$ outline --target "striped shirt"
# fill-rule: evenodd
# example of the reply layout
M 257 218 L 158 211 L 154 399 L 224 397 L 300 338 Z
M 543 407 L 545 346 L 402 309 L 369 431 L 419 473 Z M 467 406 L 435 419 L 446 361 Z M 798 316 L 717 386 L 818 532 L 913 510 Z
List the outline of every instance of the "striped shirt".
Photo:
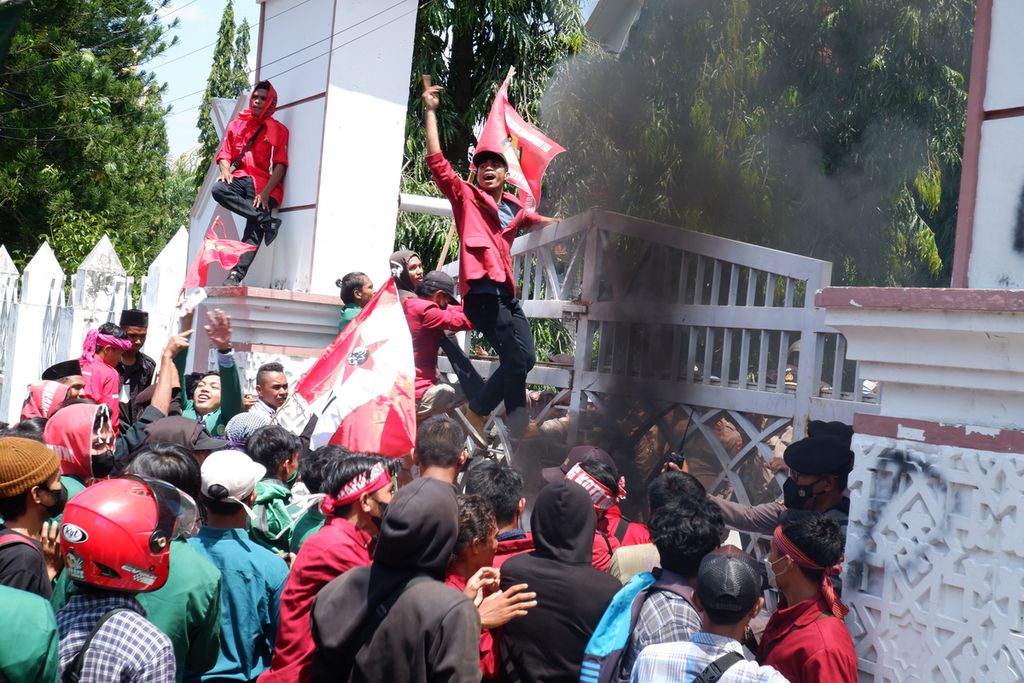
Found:
M 788 683 L 787 679 L 772 667 L 758 665 L 751 654 L 737 640 L 704 632 L 697 632 L 686 642 L 669 643 L 653 645 L 644 649 L 633 668 L 632 683 L 653 683 L 670 682 L 690 683 L 710 664 L 727 653 L 735 652 L 744 656 L 744 661 L 738 662 L 726 670 L 719 683 Z

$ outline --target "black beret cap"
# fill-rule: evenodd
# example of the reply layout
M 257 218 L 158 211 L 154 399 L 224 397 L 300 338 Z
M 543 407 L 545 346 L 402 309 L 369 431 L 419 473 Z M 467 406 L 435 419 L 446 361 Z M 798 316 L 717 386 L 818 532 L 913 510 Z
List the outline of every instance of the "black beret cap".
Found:
M 41 379 L 56 381 L 66 377 L 83 374 L 78 359 L 72 359 L 55 364 L 46 369 L 42 374 Z
M 833 421 L 827 422 L 819 420 L 814 420 L 809 422 L 807 430 L 807 435 L 811 437 L 826 437 L 830 436 L 844 442 L 849 447 L 851 443 L 854 432 L 852 427 L 844 423 L 837 421 Z
M 784 460 L 787 466 L 796 471 L 803 474 L 847 474 L 853 469 L 853 453 L 843 441 L 826 435 L 825 437 L 810 437 L 794 442 L 787 447 L 784 453 Z

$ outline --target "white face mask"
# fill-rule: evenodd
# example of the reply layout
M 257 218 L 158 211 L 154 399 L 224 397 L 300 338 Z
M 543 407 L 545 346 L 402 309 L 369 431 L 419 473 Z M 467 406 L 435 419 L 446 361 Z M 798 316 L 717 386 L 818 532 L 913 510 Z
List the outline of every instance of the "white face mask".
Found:
M 774 589 L 778 589 L 777 578 L 778 575 L 774 568 L 774 563 L 766 556 L 763 561 L 765 568 L 769 586 Z M 782 557 L 775 561 L 776 564 L 786 558 Z

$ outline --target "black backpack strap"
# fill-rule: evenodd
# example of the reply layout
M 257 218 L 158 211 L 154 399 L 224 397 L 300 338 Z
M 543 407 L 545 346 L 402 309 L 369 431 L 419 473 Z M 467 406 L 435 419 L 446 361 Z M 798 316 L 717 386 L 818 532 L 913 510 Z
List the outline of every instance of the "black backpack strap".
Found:
M 712 662 L 696 677 L 693 679 L 693 683 L 716 683 L 720 680 L 727 670 L 740 661 L 744 661 L 744 657 L 740 653 L 734 652 L 728 652 Z
M 69 666 L 64 672 L 62 676 L 62 683 L 78 683 L 84 663 L 84 657 L 92 641 L 105 623 L 118 612 L 133 611 L 127 608 L 121 607 L 110 610 L 102 615 L 86 638 L 81 648 Z
M 619 518 L 614 534 L 620 543 L 622 543 L 628 530 L 630 520 L 623 516 Z
M 237 169 L 244 156 L 248 152 L 259 136 L 266 128 L 266 124 L 261 124 L 255 133 L 251 136 L 242 149 L 232 162 L 230 167 L 233 170 Z

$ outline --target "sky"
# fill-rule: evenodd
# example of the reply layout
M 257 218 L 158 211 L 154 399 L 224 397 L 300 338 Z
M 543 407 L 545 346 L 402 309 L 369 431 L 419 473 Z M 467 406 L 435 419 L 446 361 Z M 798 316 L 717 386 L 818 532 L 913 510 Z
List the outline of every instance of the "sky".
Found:
M 214 44 L 226 0 L 173 0 L 161 13 L 167 23 L 179 19 L 179 25 L 173 32 L 179 42 L 146 66 L 167 86 L 163 102 L 173 107 L 165 119 L 171 157 L 176 158 L 197 144 L 198 130 L 196 126 L 199 108 L 211 66 Z M 258 31 L 260 4 L 255 0 L 233 0 L 236 25 L 244 19 L 249 21 L 251 32 L 250 68 L 254 68 Z M 597 0 L 584 0 L 584 17 L 588 16 Z

